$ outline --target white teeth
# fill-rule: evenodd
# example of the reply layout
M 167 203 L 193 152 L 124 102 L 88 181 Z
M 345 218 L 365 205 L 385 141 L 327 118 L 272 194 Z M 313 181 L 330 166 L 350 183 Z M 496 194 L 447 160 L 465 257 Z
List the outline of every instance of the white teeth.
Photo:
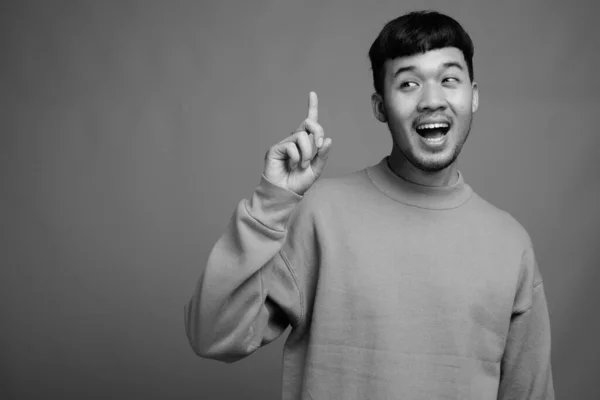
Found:
M 439 136 L 441 137 L 431 138 L 424 138 L 426 141 L 431 142 L 442 142 L 440 141 L 444 140 L 444 136 Z
M 429 124 L 423 124 L 418 126 L 419 129 L 430 129 L 443 128 L 447 128 L 450 126 L 446 123 L 431 123 Z

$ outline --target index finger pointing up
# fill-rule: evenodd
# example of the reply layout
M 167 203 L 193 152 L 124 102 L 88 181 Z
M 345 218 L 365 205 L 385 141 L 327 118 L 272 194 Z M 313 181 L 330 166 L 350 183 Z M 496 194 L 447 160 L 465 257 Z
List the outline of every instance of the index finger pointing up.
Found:
M 317 95 L 316 93 L 311 91 L 309 94 L 308 115 L 308 119 L 310 119 L 316 122 L 318 119 L 318 100 Z

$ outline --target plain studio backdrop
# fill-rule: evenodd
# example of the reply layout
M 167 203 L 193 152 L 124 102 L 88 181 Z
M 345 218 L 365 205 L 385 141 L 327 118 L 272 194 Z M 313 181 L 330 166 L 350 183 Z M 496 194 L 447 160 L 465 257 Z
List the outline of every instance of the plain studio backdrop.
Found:
M 448 13 L 462 23 L 475 41 L 474 66 L 481 99 L 470 136 L 458 162 L 466 180 L 481 196 L 515 216 L 531 234 L 545 283 L 552 325 L 554 378 L 558 399 L 599 399 L 600 275 L 600 205 L 599 54 L 598 7 L 591 1 L 275 1 L 70 1 L 3 1 L 0 6 L 0 75 L 0 399 L 190 399 L 279 398 L 282 348 L 286 335 L 242 361 L 229 365 L 196 357 L 189 345 L 184 330 L 183 307 L 192 293 L 212 247 L 225 228 L 237 203 L 259 183 L 266 149 L 286 136 L 306 117 L 309 90 L 318 92 L 320 121 L 333 144 L 325 176 L 338 176 L 376 163 L 392 149 L 388 129 L 373 118 L 370 102 L 372 85 L 367 50 L 386 22 L 410 10 L 429 8 Z

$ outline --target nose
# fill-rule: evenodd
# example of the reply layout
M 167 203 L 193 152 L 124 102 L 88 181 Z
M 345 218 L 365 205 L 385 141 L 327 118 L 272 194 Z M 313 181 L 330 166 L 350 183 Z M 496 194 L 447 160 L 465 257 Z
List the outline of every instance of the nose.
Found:
M 418 110 L 422 112 L 423 111 L 431 111 L 444 110 L 447 106 L 444 92 L 442 88 L 437 85 L 433 84 L 426 84 L 423 88 L 422 94 L 420 100 L 418 104 Z

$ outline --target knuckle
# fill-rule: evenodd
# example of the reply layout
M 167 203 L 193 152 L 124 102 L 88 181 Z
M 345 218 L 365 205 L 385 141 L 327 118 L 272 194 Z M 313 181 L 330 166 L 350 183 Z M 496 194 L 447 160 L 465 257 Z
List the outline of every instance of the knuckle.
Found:
M 274 157 L 276 154 L 276 146 L 271 146 L 273 147 L 268 148 L 266 152 L 264 157 L 265 161 L 271 158 L 275 158 Z
M 302 131 L 303 130 L 297 130 L 293 131 L 288 139 L 288 141 L 293 142 L 298 140 Z
M 298 138 L 298 144 L 301 145 L 306 145 L 307 141 L 308 143 L 309 136 L 308 138 L 308 133 L 305 131 L 303 131 L 299 133 Z

